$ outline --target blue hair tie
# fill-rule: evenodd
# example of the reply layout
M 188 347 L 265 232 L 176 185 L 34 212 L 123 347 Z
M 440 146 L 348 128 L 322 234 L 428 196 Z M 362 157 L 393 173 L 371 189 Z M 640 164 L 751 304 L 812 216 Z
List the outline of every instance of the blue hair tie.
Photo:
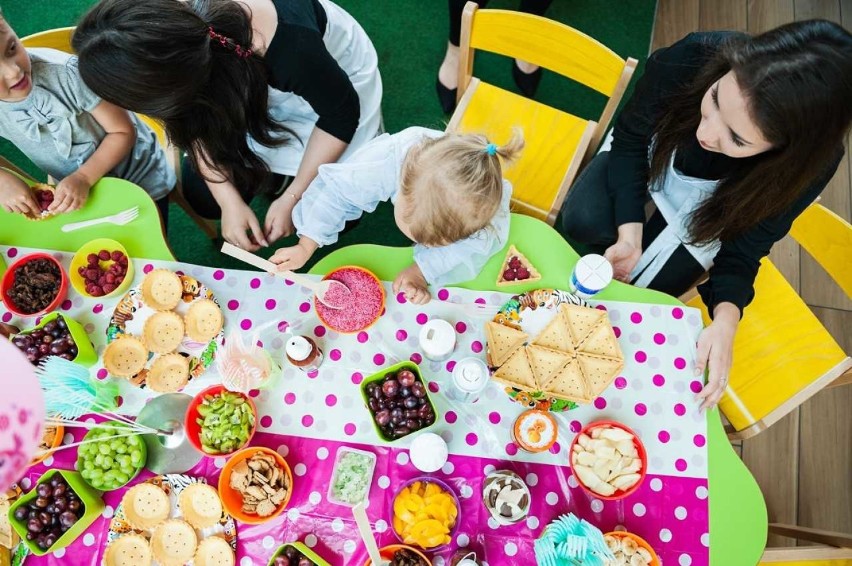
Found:
M 484 151 L 490 156 L 495 156 L 497 153 L 498 148 L 496 144 L 490 143 L 489 142 L 486 146 Z

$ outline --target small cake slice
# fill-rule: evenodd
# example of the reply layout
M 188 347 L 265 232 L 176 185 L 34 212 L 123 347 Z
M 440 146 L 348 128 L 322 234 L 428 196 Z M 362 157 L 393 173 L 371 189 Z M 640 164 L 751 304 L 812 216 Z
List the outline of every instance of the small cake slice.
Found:
M 505 259 L 496 282 L 498 286 L 502 286 L 520 283 L 527 283 L 539 280 L 541 279 L 541 275 L 523 254 L 516 249 L 514 245 L 510 245 Z

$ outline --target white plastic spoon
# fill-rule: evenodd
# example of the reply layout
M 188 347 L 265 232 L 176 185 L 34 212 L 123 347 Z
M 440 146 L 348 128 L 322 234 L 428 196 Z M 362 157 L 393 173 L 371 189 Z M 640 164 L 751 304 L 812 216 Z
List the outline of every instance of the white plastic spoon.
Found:
M 365 509 L 364 503 L 361 502 L 353 507 L 353 514 L 361 536 L 364 542 L 371 561 L 372 565 L 386 566 L 390 565 L 390 561 L 382 559 L 368 518 Z

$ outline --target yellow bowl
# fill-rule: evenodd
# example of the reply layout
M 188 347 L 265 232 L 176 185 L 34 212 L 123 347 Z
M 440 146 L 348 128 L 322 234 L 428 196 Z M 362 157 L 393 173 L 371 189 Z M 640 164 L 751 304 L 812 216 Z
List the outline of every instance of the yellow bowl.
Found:
M 134 270 L 132 261 L 123 245 L 113 239 L 101 238 L 90 241 L 81 247 L 74 256 L 71 262 L 69 270 L 69 276 L 72 286 L 77 293 L 85 297 L 93 297 L 86 290 L 85 280 L 79 273 L 79 268 L 88 265 L 87 256 L 91 253 L 98 254 L 99 250 L 120 251 L 128 258 L 127 271 L 121 284 L 110 293 L 96 298 L 107 298 L 122 295 L 130 288 L 134 277 Z M 114 263 L 112 260 L 98 261 L 102 269 L 107 269 Z

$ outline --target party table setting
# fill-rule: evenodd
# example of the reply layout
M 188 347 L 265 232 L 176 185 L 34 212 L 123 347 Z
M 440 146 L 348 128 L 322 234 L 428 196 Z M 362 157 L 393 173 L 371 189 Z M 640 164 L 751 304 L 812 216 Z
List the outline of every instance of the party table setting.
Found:
M 306 276 L 216 268 L 138 257 L 116 240 L 95 240 L 71 252 L 3 244 L 0 249 L 6 268 L 0 317 L 10 341 L 34 367 L 45 397 L 45 424 L 36 458 L 6 497 L 14 564 L 349 564 L 472 565 L 481 564 L 722 564 L 727 557 L 759 555 L 766 519 L 759 491 L 724 439 L 717 414 L 700 413 L 694 397 L 704 384 L 694 373 L 695 342 L 703 326 L 699 313 L 657 293 L 639 293 L 617 282 L 594 294 L 576 281 L 580 262 L 573 250 L 536 245 L 553 232 L 538 220 L 513 216 L 511 246 L 493 258 L 478 279 L 461 287 L 434 288 L 432 302 L 416 306 L 391 290 L 392 273 L 412 251 L 356 245 L 325 258 Z M 722 514 L 740 505 L 746 508 L 737 519 Z

